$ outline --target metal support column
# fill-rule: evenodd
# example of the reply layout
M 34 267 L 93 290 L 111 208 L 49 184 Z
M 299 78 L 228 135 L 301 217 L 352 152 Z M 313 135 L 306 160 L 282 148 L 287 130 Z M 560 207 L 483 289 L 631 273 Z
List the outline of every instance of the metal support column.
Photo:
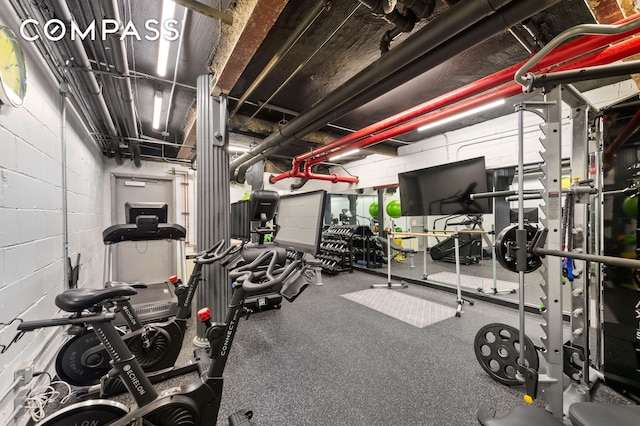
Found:
M 560 257 L 546 256 L 543 262 L 543 273 L 545 284 L 542 285 L 545 296 L 543 302 L 545 307 L 542 314 L 545 322 L 542 326 L 545 336 L 541 339 L 546 350 L 542 352 L 547 362 L 547 373 L 539 377 L 541 391 L 548 406 L 548 410 L 558 419 L 563 419 L 563 325 L 562 294 L 562 261 Z M 544 109 L 546 113 L 546 123 L 540 126 L 545 136 L 540 140 L 544 150 L 541 154 L 543 161 L 542 169 L 544 176 L 540 179 L 544 189 L 542 194 L 544 202 L 543 211 L 545 217 L 541 221 L 544 227 L 549 229 L 546 247 L 561 250 L 561 245 L 562 213 L 561 200 L 562 191 L 561 184 L 561 160 L 562 156 L 561 125 L 562 120 L 561 109 L 561 97 L 562 87 L 558 87 L 544 97 L 548 104 Z
M 210 96 L 212 86 L 214 82 L 210 75 L 200 75 L 197 80 L 197 125 L 196 129 L 198 161 L 197 196 L 197 251 L 206 250 L 221 239 L 229 240 L 230 201 L 228 139 L 228 112 L 227 99 L 224 95 L 217 98 Z M 216 263 L 203 268 L 203 280 L 197 288 L 197 308 L 210 307 L 212 314 L 212 321 L 223 322 L 229 301 L 230 293 L 230 283 L 226 270 Z M 197 322 L 197 336 L 193 343 L 200 346 L 207 342 L 204 336 L 205 326 Z
M 572 403 L 590 400 L 589 353 L 589 316 L 590 312 L 589 299 L 589 261 L 573 260 L 573 278 L 570 282 L 571 288 L 571 342 L 565 349 L 565 369 L 572 381 L 564 393 L 564 412 L 568 413 L 568 408 Z M 573 204 L 573 220 L 568 222 L 576 224 L 568 230 L 567 250 L 580 253 L 589 253 L 588 242 L 590 238 L 588 225 L 591 196 L 589 192 L 577 191 L 585 187 L 578 183 L 588 180 L 589 174 L 588 129 L 588 120 L 589 106 L 579 92 L 567 84 L 563 93 L 563 98 L 571 107 L 572 142 L 571 161 L 571 184 Z

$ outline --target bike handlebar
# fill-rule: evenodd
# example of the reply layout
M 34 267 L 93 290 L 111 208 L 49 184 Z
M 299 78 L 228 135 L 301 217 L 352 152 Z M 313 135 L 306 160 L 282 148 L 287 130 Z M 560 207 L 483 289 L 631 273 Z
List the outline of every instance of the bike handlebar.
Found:
M 262 274 L 263 271 L 252 271 L 243 279 L 242 286 L 247 293 L 257 293 L 265 290 L 282 283 L 284 281 L 289 277 L 294 270 L 298 268 L 300 261 L 296 260 L 284 269 L 280 268 L 277 273 L 274 269 L 276 264 L 277 254 L 273 251 L 269 251 L 264 254 L 259 256 L 252 264 L 259 260 L 259 266 L 263 266 L 267 259 L 269 262 L 266 272 Z M 253 281 L 264 277 L 267 281 L 255 282 Z
M 230 245 L 226 250 L 222 250 L 226 241 L 223 239 L 218 241 L 215 245 L 203 253 L 198 255 L 195 259 L 195 263 L 200 264 L 210 264 L 222 259 L 230 254 L 235 251 L 236 252 L 240 249 L 241 245 L 239 246 Z

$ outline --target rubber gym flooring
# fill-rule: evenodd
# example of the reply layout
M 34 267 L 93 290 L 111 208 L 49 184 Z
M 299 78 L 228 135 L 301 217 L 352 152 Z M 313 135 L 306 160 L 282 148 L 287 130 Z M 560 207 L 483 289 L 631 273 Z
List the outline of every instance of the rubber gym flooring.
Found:
M 386 283 L 386 278 L 357 271 L 333 275 L 323 274 L 323 286 L 312 285 L 293 303 L 283 301 L 282 308 L 257 313 L 240 322 L 224 375 L 226 381 L 217 425 L 228 425 L 227 417 L 238 410 L 249 408 L 255 412 L 251 424 L 263 426 L 274 425 L 413 425 L 446 426 L 478 425 L 476 414 L 479 409 L 488 407 L 503 411 L 522 403 L 523 386 L 508 387 L 493 380 L 482 370 L 475 357 L 473 344 L 476 333 L 484 325 L 497 322 L 518 326 L 517 310 L 478 300 L 472 306 L 465 304 L 461 317 L 455 317 L 456 294 L 418 285 L 411 285 L 405 289 L 369 288 L 370 284 Z M 600 383 L 593 391 L 593 400 L 605 403 L 630 403 L 626 399 Z M 527 314 L 527 334 L 538 346 L 541 333 L 539 315 Z M 193 372 L 155 385 L 159 389 L 182 385 L 198 378 Z M 185 360 L 191 357 L 195 326 L 188 330 L 182 354 Z M 112 398 L 128 404 L 127 395 Z
M 219 424 L 225 424 L 228 414 L 247 407 L 254 411 L 253 425 L 477 425 L 476 414 L 478 409 L 490 406 L 502 411 L 522 402 L 523 386 L 510 388 L 491 379 L 480 367 L 475 357 L 473 343 L 476 332 L 487 323 L 500 322 L 518 326 L 516 310 L 480 301 L 473 306 L 465 305 L 461 318 L 455 317 L 456 298 L 453 294 L 415 285 L 405 289 L 369 289 L 369 284 L 386 281 L 356 270 L 334 276 L 323 274 L 324 286 L 311 286 L 293 303 L 283 302 L 282 309 L 261 312 L 240 323 L 227 366 Z M 411 302 L 420 307 L 438 311 L 434 317 L 420 324 L 397 318 Z M 622 397 L 601 384 L 594 392 L 594 399 L 603 402 L 626 402 Z M 538 345 L 540 336 L 539 317 L 532 315 L 527 320 L 527 335 Z M 362 291 L 378 293 L 372 297 L 382 301 L 375 309 L 353 300 Z M 389 300 L 389 306 L 385 307 L 384 300 Z

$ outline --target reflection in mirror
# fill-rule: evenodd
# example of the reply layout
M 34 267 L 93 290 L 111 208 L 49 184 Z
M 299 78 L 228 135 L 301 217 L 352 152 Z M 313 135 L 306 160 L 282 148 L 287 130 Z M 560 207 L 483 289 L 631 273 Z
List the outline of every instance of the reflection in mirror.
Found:
M 450 288 L 455 286 L 457 281 L 453 240 L 448 236 L 455 231 L 460 231 L 460 262 L 461 284 L 463 291 L 480 292 L 490 296 L 517 302 L 518 294 L 514 292 L 518 286 L 517 273 L 505 270 L 494 259 L 493 247 L 496 235 L 504 228 L 517 222 L 517 199 L 499 198 L 489 200 L 489 213 L 479 214 L 451 214 L 399 216 L 394 210 L 398 202 L 402 211 L 402 188 L 391 186 L 382 189 L 366 188 L 331 194 L 331 223 L 366 227 L 374 237 L 386 238 L 385 230 L 393 230 L 423 235 L 397 235 L 392 240 L 394 246 L 401 246 L 405 254 L 393 249 L 391 257 L 391 273 L 398 277 L 442 286 Z M 514 167 L 486 170 L 488 178 L 488 191 L 517 190 L 518 184 Z M 527 286 L 526 303 L 533 306 L 540 306 L 542 277 L 535 271 L 526 277 Z M 524 202 L 526 223 L 541 227 L 540 199 L 529 199 Z M 382 263 L 368 263 L 355 257 L 354 264 L 356 268 L 367 268 L 383 275 L 387 275 L 388 259 L 385 246 L 378 249 L 384 254 Z M 541 189 L 539 169 L 532 167 L 525 175 L 524 188 L 529 191 Z M 567 311 L 570 298 L 568 294 L 564 299 Z M 382 225 L 379 224 L 378 212 L 382 212 Z M 379 205 L 379 191 L 383 201 L 381 209 Z M 562 171 L 566 177 L 571 173 L 569 169 Z M 410 249 L 416 252 L 409 255 Z

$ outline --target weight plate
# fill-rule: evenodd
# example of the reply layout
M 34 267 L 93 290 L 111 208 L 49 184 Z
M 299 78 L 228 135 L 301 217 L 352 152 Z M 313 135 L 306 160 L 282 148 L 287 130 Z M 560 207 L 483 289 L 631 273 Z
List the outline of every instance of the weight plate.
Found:
M 100 378 L 110 370 L 110 359 L 106 351 L 96 351 L 89 356 L 86 356 L 87 352 L 97 347 L 101 344 L 98 338 L 92 330 L 85 330 L 83 333 L 75 336 L 65 343 L 58 353 L 56 360 L 56 372 L 60 379 L 74 386 L 92 386 L 100 383 Z
M 499 263 L 506 269 L 517 273 L 515 253 L 510 253 L 510 247 L 516 244 L 516 232 L 519 225 L 511 225 L 503 229 L 496 238 L 495 245 L 496 257 Z M 527 252 L 525 273 L 533 272 L 539 268 L 542 264 L 541 257 L 530 252 Z M 539 229 L 529 224 L 525 224 L 524 228 L 527 234 L 527 243 L 529 244 L 533 239 Z
M 480 365 L 491 378 L 503 384 L 511 386 L 523 383 L 516 379 L 520 345 L 518 329 L 508 325 L 499 323 L 491 323 L 481 328 L 476 335 L 474 342 L 474 349 L 476 357 Z M 537 371 L 539 364 L 538 354 L 531 340 L 525 335 L 525 347 L 524 360 L 525 366 L 532 368 Z

